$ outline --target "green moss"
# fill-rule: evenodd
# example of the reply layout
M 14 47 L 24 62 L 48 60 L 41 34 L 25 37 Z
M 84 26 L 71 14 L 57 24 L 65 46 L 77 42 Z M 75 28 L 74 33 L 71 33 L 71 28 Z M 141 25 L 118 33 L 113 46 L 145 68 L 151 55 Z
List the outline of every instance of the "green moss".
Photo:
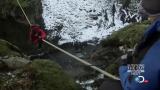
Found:
M 0 38 L 1 38 L 10 42 L 14 44 L 20 48 L 24 53 L 31 53 L 33 49 L 35 49 L 33 45 L 29 42 L 29 28 L 30 30 L 28 23 L 25 18 L 21 10 L 17 4 L 17 0 L 2 0 L 0 4 L 0 29 L 1 27 L 0 34 Z M 20 0 L 20 2 L 22 5 L 22 6 L 28 17 L 31 22 L 32 23 L 36 23 L 41 25 L 41 26 L 45 25 L 43 23 L 43 19 L 41 17 L 42 13 L 42 8 L 41 1 L 39 0 Z M 35 18 L 37 17 L 37 16 L 41 18 Z
M 102 45 L 103 47 L 110 46 L 118 46 L 125 45 L 130 48 L 134 47 L 134 46 L 141 38 L 143 34 L 145 29 L 147 28 L 150 23 L 151 22 L 146 21 L 142 23 L 138 23 L 132 24 L 128 26 L 127 26 L 124 28 L 118 31 L 114 32 L 113 33 L 112 35 L 107 38 L 107 39 L 102 41 Z
M 0 38 L 1 38 L 10 42 L 19 47 L 24 53 L 27 52 L 31 52 L 33 49 L 34 48 L 32 44 L 30 43 L 29 38 L 29 27 L 27 25 L 20 23 L 19 23 L 15 21 L 13 20 L 15 19 L 8 19 L 4 20 L 0 20 L 0 26 L 1 24 L 0 29 L 1 27 L 0 34 Z
M 22 69 L 18 69 L 15 71 L 10 73 L 15 76 L 13 77 L 12 77 L 6 74 L 7 75 L 1 75 L 0 73 L 0 88 L 3 90 L 80 90 L 77 87 L 77 86 L 73 80 L 65 73 L 63 71 L 60 66 L 53 62 L 54 61 L 47 60 L 37 59 L 23 68 Z
M 2 2 L 1 0 L 0 7 L 1 7 L 0 10 L 0 14 L 1 16 L 0 17 L 5 17 L 11 14 L 12 11 L 12 13 L 17 9 L 18 5 L 17 0 L 3 0 Z M 19 0 L 23 8 L 25 8 L 29 6 L 29 0 Z
M 143 35 L 143 34 L 146 29 L 151 23 L 149 21 L 145 21 L 140 23 L 135 23 L 127 26 L 123 28 L 118 31 L 113 32 L 113 34 L 111 34 L 111 35 L 106 38 L 108 39 L 106 39 L 101 42 L 103 50 L 104 49 L 110 47 L 114 49 L 108 49 L 111 50 L 110 53 L 115 53 L 116 56 L 113 57 L 113 55 L 107 54 L 103 56 L 100 57 L 108 56 L 108 60 L 107 58 L 106 61 L 110 61 L 110 60 L 113 62 L 109 62 L 105 65 L 110 65 L 106 68 L 106 72 L 107 71 L 113 74 L 114 75 L 118 76 L 118 69 L 120 65 L 120 61 L 117 59 L 119 58 L 125 53 L 121 51 L 120 52 L 116 52 L 119 50 L 119 46 L 124 46 L 125 49 L 129 48 L 133 48 L 141 39 Z M 105 51 L 102 53 L 106 52 L 108 51 Z M 115 49 L 116 51 L 113 50 Z
M 34 77 L 35 81 L 35 84 L 34 89 L 37 90 L 77 90 L 76 85 L 73 81 L 73 80 L 70 79 L 69 76 L 66 75 L 60 67 L 61 66 L 59 66 L 53 62 L 52 61 L 44 60 L 37 60 L 33 61 L 31 65 L 29 65 L 28 69 L 30 73 L 31 70 L 33 75 L 34 73 L 35 79 Z
M 119 76 L 118 74 L 119 70 L 118 72 L 119 64 L 117 63 L 116 63 L 109 65 L 106 69 L 106 71 L 112 74 L 112 75 Z
M 29 5 L 29 0 L 19 0 L 20 3 L 22 7 L 28 7 Z M 12 0 L 12 2 L 11 3 L 17 6 L 18 6 L 17 0 Z
M 6 56 L 4 55 L 13 56 L 21 56 L 22 54 L 18 48 L 10 43 L 4 40 L 1 40 L 0 38 L 0 56 Z

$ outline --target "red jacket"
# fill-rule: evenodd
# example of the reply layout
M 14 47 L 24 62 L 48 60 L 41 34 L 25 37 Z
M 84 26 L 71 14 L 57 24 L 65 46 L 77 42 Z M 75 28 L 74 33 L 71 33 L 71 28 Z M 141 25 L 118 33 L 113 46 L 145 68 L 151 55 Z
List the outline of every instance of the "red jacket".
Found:
M 46 34 L 44 30 L 42 29 L 37 25 L 32 25 L 31 28 L 30 36 L 30 40 L 37 46 L 41 41 L 42 43 L 42 40 L 46 38 Z

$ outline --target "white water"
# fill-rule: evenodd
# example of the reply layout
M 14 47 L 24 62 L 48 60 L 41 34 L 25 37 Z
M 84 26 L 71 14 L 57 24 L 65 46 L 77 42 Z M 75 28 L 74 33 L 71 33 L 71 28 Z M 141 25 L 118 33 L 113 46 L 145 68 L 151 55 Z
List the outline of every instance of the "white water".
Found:
M 43 16 L 46 28 L 47 29 L 54 29 L 58 22 L 64 26 L 60 33 L 61 39 L 59 42 L 59 44 L 63 44 L 63 43 L 79 41 L 80 42 L 91 40 L 98 38 L 100 42 L 100 40 L 107 37 L 107 35 L 111 34 L 114 31 L 118 30 L 123 27 L 127 25 L 128 24 L 123 25 L 119 18 L 119 12 L 120 5 L 116 4 L 116 7 L 117 11 L 115 14 L 115 26 L 110 28 L 107 27 L 112 23 L 111 9 L 113 4 L 113 1 L 107 0 L 42 0 L 43 10 Z M 104 12 L 103 14 L 102 10 L 107 10 L 109 21 L 105 21 L 104 16 Z M 102 16 L 99 16 L 97 20 L 94 20 L 90 18 L 91 15 L 95 15 L 99 14 L 102 13 Z M 96 10 L 95 11 L 89 12 L 91 10 Z M 53 33 L 52 35 L 54 36 L 57 35 Z M 102 27 L 98 28 L 98 26 L 99 25 Z
M 77 80 L 76 83 L 81 85 L 83 89 L 84 87 L 86 90 L 99 90 L 97 88 L 99 87 L 94 87 L 94 89 L 93 89 L 92 85 L 95 81 L 96 80 L 100 79 L 104 79 L 104 75 L 103 74 L 99 74 L 98 76 L 93 79 L 90 79 L 86 81 L 81 81 Z

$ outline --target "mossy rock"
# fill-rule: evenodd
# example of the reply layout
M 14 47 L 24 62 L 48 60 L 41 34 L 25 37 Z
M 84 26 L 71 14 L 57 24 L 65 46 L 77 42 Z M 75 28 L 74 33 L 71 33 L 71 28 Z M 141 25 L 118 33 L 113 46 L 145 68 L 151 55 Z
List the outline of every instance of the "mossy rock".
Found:
M 29 5 L 29 1 L 27 0 L 19 0 L 20 3 L 23 8 L 30 6 Z M 14 0 L 10 1 L 10 3 L 16 6 L 18 6 L 17 0 Z
M 35 83 L 36 83 L 34 88 L 36 89 L 34 90 L 77 90 L 76 85 L 71 78 L 68 78 L 70 77 L 66 75 L 60 67 L 61 66 L 59 66 L 55 63 L 53 61 L 43 60 L 36 60 L 30 65 L 29 65 L 28 69 L 30 72 L 30 69 L 35 76 Z
M 33 51 L 34 51 L 35 47 L 29 41 L 29 32 L 30 28 L 28 23 L 25 17 L 17 3 L 17 0 L 1 0 L 0 7 L 0 29 L 1 27 L 0 34 L 0 38 L 8 41 L 19 47 L 23 52 L 29 54 Z M 43 27 L 44 24 L 42 16 L 42 5 L 41 0 L 19 0 L 23 8 L 32 24 L 38 24 Z
M 0 20 L 0 22 L 1 26 L 0 27 L 1 28 L 0 33 L 0 38 L 8 41 L 20 48 L 24 53 L 29 52 L 33 50 L 33 47 L 29 41 L 29 35 L 28 37 L 29 33 L 29 27 L 27 27 L 27 25 L 20 23 L 16 22 L 12 17 L 11 19 L 3 20 L 4 21 Z
M 63 71 L 61 67 L 52 61 L 48 60 L 36 59 L 38 60 L 35 60 L 31 63 L 24 67 L 24 68 L 16 70 L 16 71 L 13 72 L 12 71 L 10 77 L 8 74 L 1 76 L 1 73 L 0 76 L 4 78 L 0 78 L 0 88 L 2 88 L 4 90 L 80 90 L 77 87 L 76 83 L 65 73 Z M 15 77 L 12 77 L 13 76 Z
M 112 75 L 119 76 L 119 68 L 120 64 L 116 63 L 109 65 L 106 69 L 106 71 L 112 74 Z
M 0 10 L 0 14 L 1 16 L 0 17 L 5 17 L 9 15 L 11 11 L 13 13 L 17 8 L 18 6 L 19 8 L 17 1 L 18 0 L 3 0 L 2 2 L 1 0 L 0 8 L 1 6 Z M 25 8 L 29 6 L 29 0 L 19 0 L 23 8 Z
M 14 45 L 10 43 L 7 41 L 0 39 L 0 56 L 23 56 L 23 53 L 21 53 L 20 49 Z
M 119 50 L 120 45 L 121 46 L 124 46 L 124 48 L 127 52 L 127 49 L 131 48 L 135 48 L 134 47 L 139 41 L 140 43 L 140 41 L 142 37 L 144 32 L 151 23 L 149 21 L 145 21 L 140 23 L 135 23 L 127 26 L 123 28 L 118 31 L 113 32 L 109 37 L 101 42 L 102 46 L 102 49 L 109 48 L 107 47 L 112 47 L 113 49 L 114 51 L 114 49 Z M 121 52 L 122 53 L 116 56 L 117 57 L 112 57 L 112 55 L 104 55 L 107 56 L 111 59 L 109 59 L 106 61 L 113 60 L 114 63 L 108 63 L 105 65 L 109 65 L 108 64 L 110 65 L 106 68 L 106 72 L 107 71 L 114 75 L 118 76 L 118 69 L 120 65 L 120 61 L 115 61 L 118 60 L 124 53 L 125 55 L 125 53 L 121 51 Z M 117 52 L 117 54 L 120 53 L 120 52 L 110 51 L 116 54 Z M 102 55 L 101 57 L 103 57 Z
M 149 25 L 150 23 L 149 21 L 145 21 L 141 23 L 135 23 L 127 26 L 123 28 L 118 31 L 113 32 L 111 36 L 107 37 L 107 39 L 103 40 L 101 43 L 103 47 L 112 46 L 119 47 L 117 46 L 125 45 L 129 48 L 133 48 L 136 43 L 139 42 L 144 32 Z
M 4 64 L 8 67 L 8 69 L 12 70 L 19 69 L 25 67 L 25 64 L 26 66 L 29 62 L 30 64 L 30 61 L 24 58 L 20 57 L 10 57 L 6 59 L 3 59 L 1 60 L 3 63 Z

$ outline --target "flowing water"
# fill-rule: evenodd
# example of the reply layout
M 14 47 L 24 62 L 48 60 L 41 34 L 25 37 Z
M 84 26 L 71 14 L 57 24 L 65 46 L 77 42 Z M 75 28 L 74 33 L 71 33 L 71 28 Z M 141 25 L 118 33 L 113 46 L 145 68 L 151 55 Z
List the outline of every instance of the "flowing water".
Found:
M 58 35 L 60 37 L 59 44 L 61 44 L 69 42 L 82 42 L 90 40 L 98 39 L 99 41 L 106 37 L 106 36 L 110 34 L 114 31 L 118 30 L 123 27 L 129 24 L 126 23 L 125 25 L 120 19 L 120 11 L 119 13 L 120 8 L 122 5 L 112 0 L 42 0 L 43 8 L 43 16 L 46 27 L 46 29 L 53 30 L 51 37 L 57 36 Z

